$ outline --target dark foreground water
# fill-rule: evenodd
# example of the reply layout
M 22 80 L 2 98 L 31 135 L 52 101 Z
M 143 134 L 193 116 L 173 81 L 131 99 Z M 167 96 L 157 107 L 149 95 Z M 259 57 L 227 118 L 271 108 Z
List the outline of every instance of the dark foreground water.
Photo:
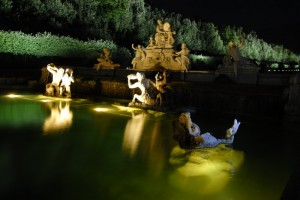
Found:
M 212 200 L 274 200 L 279 199 L 299 157 L 298 148 L 300 139 L 293 128 L 280 122 L 269 120 L 240 118 L 241 124 L 232 147 L 221 145 L 215 148 L 189 151 L 180 149 L 177 144 L 172 138 L 172 130 L 171 123 L 178 115 L 128 108 L 123 106 L 116 100 L 104 100 L 90 101 L 83 99 L 64 100 L 45 97 L 41 95 L 28 95 L 6 96 L 2 95 L 0 99 L 0 199 L 97 199 L 144 200 L 148 199 L 181 200 L 207 199 Z M 233 122 L 234 116 L 226 117 L 216 114 L 202 113 L 196 110 L 191 110 L 192 114 L 192 120 L 199 125 L 203 132 L 210 131 L 218 137 L 222 137 Z

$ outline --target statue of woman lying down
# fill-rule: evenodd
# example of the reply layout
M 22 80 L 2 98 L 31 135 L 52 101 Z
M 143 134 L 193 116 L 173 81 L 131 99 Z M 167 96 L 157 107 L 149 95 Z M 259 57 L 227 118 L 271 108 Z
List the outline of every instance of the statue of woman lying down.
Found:
M 174 132 L 173 139 L 177 141 L 178 141 L 180 147 L 185 149 L 196 148 L 209 148 L 214 147 L 220 144 L 232 144 L 234 140 L 234 136 L 236 133 L 239 127 L 240 123 L 235 119 L 232 127 L 228 129 L 227 129 L 225 138 L 219 139 L 218 139 L 212 135 L 208 132 L 202 134 L 198 125 L 192 122 L 189 112 L 185 112 L 180 115 L 179 119 L 173 121 L 172 126 L 173 124 L 173 134 Z

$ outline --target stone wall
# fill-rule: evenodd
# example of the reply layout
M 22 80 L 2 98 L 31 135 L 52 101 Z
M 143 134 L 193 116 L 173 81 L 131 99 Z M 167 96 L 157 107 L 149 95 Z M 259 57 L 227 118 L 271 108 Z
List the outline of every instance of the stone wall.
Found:
M 229 83 L 217 83 L 213 81 L 214 77 L 212 72 L 190 72 L 186 73 L 172 72 L 169 78 L 169 83 L 172 89 L 171 97 L 175 106 L 192 107 L 203 110 L 230 113 L 238 113 L 248 115 L 254 115 L 280 117 L 283 113 L 285 101 L 288 97 L 284 97 L 285 90 L 288 86 L 284 84 L 256 85 Z M 89 97 L 107 97 L 123 99 L 130 101 L 134 93 L 139 91 L 129 90 L 127 83 L 127 75 L 137 71 L 123 69 L 113 70 L 101 70 L 97 71 L 86 69 L 74 69 L 75 83 L 71 85 L 73 98 L 78 97 L 84 98 Z M 30 82 L 33 84 L 38 82 L 40 77 L 35 76 L 41 72 L 37 71 L 31 76 L 26 76 L 26 73 L 22 74 L 28 78 L 22 79 L 22 84 L 24 85 Z M 16 84 L 11 80 L 21 80 L 18 75 L 18 79 L 11 76 L 1 77 L 1 87 L 8 87 L 8 81 L 10 79 L 9 86 Z M 145 72 L 147 78 L 154 80 L 155 72 Z M 38 87 L 38 92 L 43 93 L 46 86 L 42 85 Z M 283 76 L 282 82 L 285 82 L 287 77 Z M 35 80 L 27 80 L 35 77 Z M 278 75 L 275 80 L 279 80 Z

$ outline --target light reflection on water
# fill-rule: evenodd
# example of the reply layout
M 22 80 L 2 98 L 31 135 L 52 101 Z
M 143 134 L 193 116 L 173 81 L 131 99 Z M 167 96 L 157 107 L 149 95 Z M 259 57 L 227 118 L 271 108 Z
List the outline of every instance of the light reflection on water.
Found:
M 235 138 L 234 149 L 222 145 L 215 148 L 189 151 L 180 149 L 177 144 L 172 138 L 172 130 L 171 123 L 176 116 L 163 113 L 130 108 L 105 102 L 95 102 L 84 100 L 65 100 L 40 96 L 24 95 L 22 96 L 0 97 L 0 197 L 35 197 L 39 199 L 46 196 L 50 199 L 58 199 L 62 197 L 72 199 L 159 199 L 158 197 L 168 200 L 197 199 L 278 199 L 289 176 L 294 157 L 293 150 L 278 145 L 280 141 L 280 137 L 272 137 L 272 143 L 266 143 L 271 140 L 269 132 L 276 134 L 276 126 L 272 127 L 263 122 L 263 128 L 257 129 L 257 124 L 243 120 L 240 129 Z M 224 123 L 218 129 L 223 130 L 231 119 L 204 116 L 199 118 L 194 118 L 203 131 L 209 131 L 218 124 Z M 260 136 L 258 141 L 254 134 Z
M 186 150 L 182 149 L 178 146 L 175 146 L 172 151 L 170 157 L 170 164 L 177 166 L 176 172 L 170 176 L 170 184 L 171 184 L 187 192 L 191 192 L 201 194 L 213 194 L 221 191 L 229 182 L 231 177 L 235 175 L 235 172 L 239 169 L 243 162 L 244 158 L 244 152 L 235 150 L 222 144 L 214 148 L 201 149 L 193 150 Z
M 45 135 L 53 133 L 56 133 L 69 128 L 71 127 L 73 118 L 73 113 L 70 109 L 70 102 L 68 101 L 64 101 L 58 100 L 60 101 L 52 101 L 44 103 L 47 108 L 50 109 L 51 113 L 49 117 L 46 118 L 44 123 L 43 126 L 43 134 Z

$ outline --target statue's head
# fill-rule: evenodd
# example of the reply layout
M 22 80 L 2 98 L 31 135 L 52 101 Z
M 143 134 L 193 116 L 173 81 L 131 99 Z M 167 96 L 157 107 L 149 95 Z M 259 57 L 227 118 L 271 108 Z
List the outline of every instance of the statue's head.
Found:
M 64 71 L 70 75 L 73 73 L 73 70 L 69 68 L 68 68 Z
M 192 123 L 191 119 L 190 114 L 189 112 L 185 112 L 181 114 L 179 118 L 179 122 L 185 126 L 189 131 L 190 133 L 191 131 L 191 127 Z
M 64 73 L 64 69 L 63 68 L 59 68 L 58 71 L 59 74 L 63 74 Z
M 158 24 L 162 24 L 162 22 L 159 18 L 157 21 Z
M 46 66 L 55 67 L 54 63 L 50 63 Z
M 140 72 L 137 72 L 136 74 L 137 78 L 139 81 L 143 80 L 145 76 L 144 73 Z
M 181 48 L 186 48 L 186 44 L 184 43 L 182 43 Z

